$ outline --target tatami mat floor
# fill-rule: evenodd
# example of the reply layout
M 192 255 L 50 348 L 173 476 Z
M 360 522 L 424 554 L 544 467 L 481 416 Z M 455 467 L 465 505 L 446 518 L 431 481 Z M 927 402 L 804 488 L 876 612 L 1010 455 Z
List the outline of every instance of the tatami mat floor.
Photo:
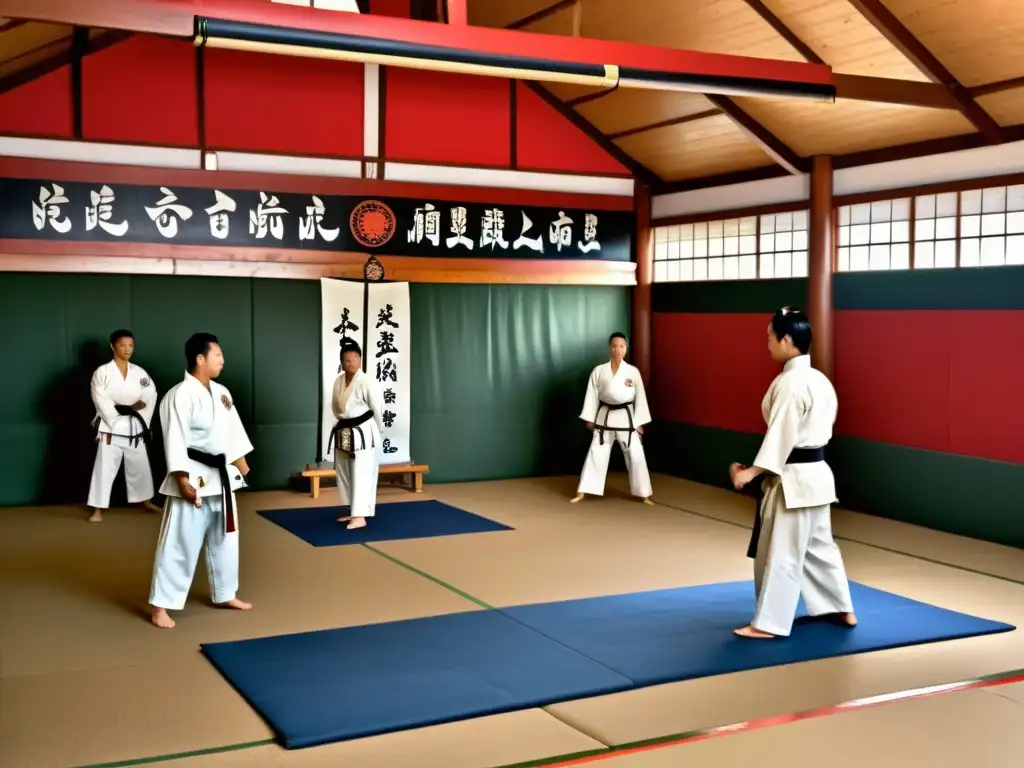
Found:
M 482 609 L 444 582 L 486 604 L 501 606 L 751 578 L 745 555 L 751 500 L 726 491 L 657 475 L 657 507 L 644 507 L 622 496 L 623 477 L 609 483 L 621 492 L 569 506 L 574 478 L 535 479 L 428 487 L 425 494 L 514 527 L 515 531 L 316 549 L 253 513 L 255 509 L 336 503 L 330 488 L 318 502 L 289 492 L 247 494 L 242 497 L 242 593 L 256 608 L 244 614 L 207 608 L 205 575 L 200 564 L 192 600 L 172 632 L 158 632 L 146 622 L 146 601 L 159 516 L 135 511 L 112 512 L 102 525 L 85 524 L 82 511 L 63 507 L 0 510 L 0 767 L 27 768 L 149 764 L 157 756 L 170 768 L 237 766 L 386 766 L 390 768 L 491 768 L 585 754 L 662 737 L 826 707 L 855 699 L 1006 672 L 1024 667 L 1024 631 L 701 679 L 289 753 L 274 744 L 268 727 L 197 651 L 201 642 L 238 639 Z M 686 743 L 598 756 L 597 765 L 613 768 L 691 765 L 793 765 L 793 754 L 819 755 L 833 766 L 862 765 L 869 759 L 883 766 L 1018 766 L 1024 740 L 1024 688 L 1020 683 L 938 695 Z M 838 510 L 833 517 L 851 579 L 948 608 L 1024 626 L 1024 552 Z M 382 501 L 409 500 L 407 492 L 382 489 Z

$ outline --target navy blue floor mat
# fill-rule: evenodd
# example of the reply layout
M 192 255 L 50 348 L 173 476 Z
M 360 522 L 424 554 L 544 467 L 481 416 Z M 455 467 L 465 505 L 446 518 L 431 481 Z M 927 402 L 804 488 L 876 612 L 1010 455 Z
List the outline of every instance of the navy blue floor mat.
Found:
M 1015 627 L 928 605 L 858 584 L 851 584 L 859 625 L 852 629 L 817 620 L 798 620 L 789 638 L 759 641 L 736 638 L 731 630 L 748 622 L 754 606 L 752 582 L 737 582 L 524 606 L 201 646 L 206 657 L 269 723 L 287 748 L 303 747 L 554 703 L 656 684 L 891 648 L 1008 631 Z
M 750 622 L 754 606 L 753 582 L 733 582 L 532 605 L 501 609 L 504 614 L 633 680 L 638 687 L 799 662 L 1012 630 L 1012 626 L 943 609 L 856 583 L 850 585 L 859 625 L 853 629 L 825 620 L 806 619 L 802 606 L 790 638 L 758 641 L 735 637 L 731 631 Z
M 497 611 L 482 611 L 242 641 L 202 645 L 202 652 L 276 732 L 287 748 L 297 748 L 543 705 L 562 700 L 629 689 L 632 681 L 521 625 Z
M 344 523 L 338 523 L 337 518 L 348 513 L 348 507 L 309 507 L 258 511 L 260 515 L 315 547 L 324 547 L 397 540 L 435 537 L 485 532 L 514 530 L 507 526 L 436 500 L 377 503 L 375 517 L 369 518 L 366 528 L 347 530 Z

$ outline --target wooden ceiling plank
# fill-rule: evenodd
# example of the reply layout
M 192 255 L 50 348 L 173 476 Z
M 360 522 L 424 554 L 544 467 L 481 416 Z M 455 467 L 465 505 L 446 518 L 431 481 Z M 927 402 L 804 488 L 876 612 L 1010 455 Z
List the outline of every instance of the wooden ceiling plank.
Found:
M 649 168 L 641 164 L 611 141 L 590 122 L 539 83 L 532 81 L 523 81 L 525 86 L 532 91 L 601 147 L 610 155 L 631 172 L 638 179 L 651 187 L 657 187 L 664 183 L 660 176 Z
M 802 56 L 810 63 L 821 64 L 827 64 L 811 47 L 802 40 L 784 23 L 760 0 L 744 0 L 749 6 Z
M 527 16 L 507 24 L 505 29 L 516 30 L 522 29 L 557 13 L 567 8 L 578 5 L 579 0 L 560 0 Z
M 969 92 L 935 56 L 899 20 L 880 0 L 849 0 L 853 7 L 877 29 L 893 45 L 928 77 L 947 88 L 964 116 L 985 136 L 989 143 L 997 144 L 1005 142 L 1005 135 L 998 123 L 980 107 Z
M 709 110 L 668 119 L 653 123 L 644 125 L 604 135 L 610 140 L 614 140 L 637 134 L 675 125 L 701 120 L 722 114 L 721 110 L 716 108 Z
M 806 172 L 809 167 L 808 162 L 752 117 L 731 99 L 727 97 L 709 94 L 704 94 L 706 98 L 727 116 L 772 158 L 788 172 L 795 175 Z

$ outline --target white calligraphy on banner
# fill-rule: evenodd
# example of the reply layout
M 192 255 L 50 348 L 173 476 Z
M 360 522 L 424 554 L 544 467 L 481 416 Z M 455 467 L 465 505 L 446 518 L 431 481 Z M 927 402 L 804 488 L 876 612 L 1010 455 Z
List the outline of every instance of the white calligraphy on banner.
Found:
M 381 464 L 410 463 L 411 393 L 410 381 L 411 369 L 411 320 L 408 282 L 391 283 L 373 283 L 369 284 L 366 345 L 363 358 L 365 371 L 377 381 L 383 394 L 384 410 L 381 416 L 384 425 Z
M 328 454 L 328 440 L 335 421 L 332 409 L 333 385 L 340 372 L 341 347 L 346 339 L 353 339 L 362 347 L 363 366 L 366 373 L 377 381 L 382 393 L 384 408 L 381 418 L 384 425 L 383 440 L 377 451 L 382 464 L 410 463 L 411 407 L 411 353 L 410 312 L 408 283 L 371 283 L 368 287 L 368 304 L 364 306 L 364 283 L 323 277 L 321 281 L 322 326 L 321 330 L 322 364 L 322 435 L 321 454 L 325 460 L 332 461 L 333 457 Z

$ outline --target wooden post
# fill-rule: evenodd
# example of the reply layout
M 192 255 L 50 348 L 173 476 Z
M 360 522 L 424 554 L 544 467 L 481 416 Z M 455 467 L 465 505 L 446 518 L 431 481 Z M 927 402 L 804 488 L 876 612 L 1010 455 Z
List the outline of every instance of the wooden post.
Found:
M 633 291 L 630 350 L 633 363 L 640 371 L 648 392 L 651 390 L 652 326 L 652 289 L 654 258 L 654 239 L 651 224 L 651 197 L 649 187 L 636 180 L 634 196 L 636 223 L 636 274 L 637 284 Z
M 834 363 L 833 345 L 834 333 L 833 285 L 832 281 L 835 261 L 835 214 L 833 196 L 833 165 L 831 156 L 818 155 L 813 158 L 810 185 L 810 201 L 807 296 L 806 310 L 812 326 L 813 338 L 811 354 L 812 364 L 833 381 Z

